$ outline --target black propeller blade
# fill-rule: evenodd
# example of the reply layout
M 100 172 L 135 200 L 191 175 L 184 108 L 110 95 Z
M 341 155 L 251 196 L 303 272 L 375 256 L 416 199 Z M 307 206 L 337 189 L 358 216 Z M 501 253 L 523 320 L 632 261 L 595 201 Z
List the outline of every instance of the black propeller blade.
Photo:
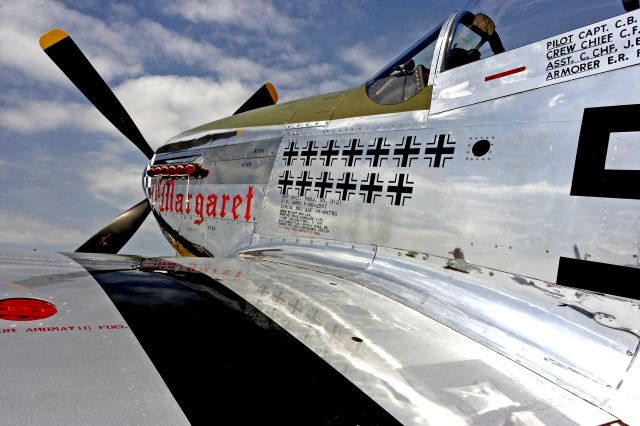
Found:
M 150 212 L 151 207 L 147 199 L 145 199 L 117 217 L 100 230 L 75 251 L 78 252 L 103 253 L 115 254 L 122 248 L 135 233 Z
M 103 115 L 126 137 L 132 142 L 149 158 L 153 157 L 154 152 L 142 135 L 136 125 L 108 86 L 67 33 L 59 29 L 53 29 L 41 36 L 40 45 L 45 52 L 70 80 Z M 149 202 L 145 199 L 120 215 L 105 226 L 75 251 L 80 252 L 105 253 L 115 254 L 124 246 L 140 227 L 151 210 Z
M 136 125 L 108 86 L 67 33 L 59 29 L 53 29 L 41 36 L 40 45 L 43 50 L 95 107 L 126 137 L 132 142 L 149 158 L 153 157 L 154 152 L 142 135 Z
M 278 95 L 276 90 L 272 83 L 267 82 L 256 91 L 233 115 L 259 108 L 276 104 L 278 100 Z

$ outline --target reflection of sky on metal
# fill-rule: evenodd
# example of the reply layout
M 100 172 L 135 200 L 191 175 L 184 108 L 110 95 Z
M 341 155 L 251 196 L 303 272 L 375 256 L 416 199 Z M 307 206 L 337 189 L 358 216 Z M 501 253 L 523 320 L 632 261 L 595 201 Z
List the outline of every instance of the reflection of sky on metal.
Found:
M 282 257 L 269 261 L 271 252 L 265 251 L 263 257 L 243 261 L 206 259 L 178 259 L 180 263 L 205 271 L 229 269 L 243 273 L 232 278 L 214 274 L 215 278 L 246 299 L 324 359 L 405 424 L 495 424 L 510 418 L 536 419 L 548 424 L 561 424 L 570 418 L 579 423 L 596 419 L 606 420 L 608 415 L 517 364 L 429 318 L 371 290 L 335 276 L 282 264 Z M 362 342 L 353 342 L 352 335 L 361 338 Z
M 395 372 L 404 367 L 391 353 L 386 350 L 384 342 L 378 340 L 373 332 L 382 327 L 394 327 L 395 323 L 378 315 L 373 315 L 358 296 L 363 292 L 359 289 L 345 291 L 342 281 L 339 288 L 341 303 L 326 303 L 326 294 L 323 298 L 312 286 L 326 286 L 326 284 L 308 276 L 297 277 L 294 271 L 288 270 L 292 274 L 282 278 L 284 283 L 271 282 L 268 287 L 264 287 L 258 306 L 273 317 L 286 329 L 290 331 L 304 330 L 306 344 L 310 339 L 309 329 L 315 330 L 313 348 L 323 347 L 323 357 L 330 353 L 330 358 L 337 359 L 371 378 L 376 380 L 378 384 L 367 383 L 367 388 L 379 388 L 395 406 L 398 411 L 406 409 L 406 400 L 414 413 L 403 416 L 413 415 L 418 423 L 426 421 L 425 417 L 440 424 L 464 425 L 465 421 L 447 408 L 425 398 L 413 385 Z M 343 341 L 348 338 L 349 334 L 363 339 L 374 358 L 366 360 L 362 358 L 360 351 L 352 352 L 345 350 Z M 365 315 L 358 313 L 356 322 L 349 312 L 356 305 Z M 346 331 L 348 335 L 338 336 L 340 331 Z M 304 285 L 297 284 L 302 280 L 306 281 Z M 284 297 L 289 303 L 282 304 Z M 361 328 L 357 324 L 362 324 L 366 328 Z
M 441 96 L 446 99 L 455 99 L 460 97 L 464 97 L 469 95 L 472 93 L 469 89 L 469 82 L 464 82 L 457 85 L 452 86 L 444 89 L 440 92 Z
M 636 132 L 612 132 L 610 135 L 606 160 L 605 165 L 605 169 L 612 170 L 640 170 L 640 145 L 639 141 L 640 133 Z
M 363 276 L 365 284 L 406 301 L 429 316 L 437 318 L 468 335 L 491 342 L 492 346 L 512 357 L 541 366 L 544 357 L 551 357 L 602 382 L 612 384 L 625 370 L 629 360 L 626 352 L 637 344 L 637 338 L 629 333 L 601 327 L 590 318 L 573 311 L 558 307 L 558 300 L 533 287 L 514 284 L 509 274 L 495 273 L 488 275 L 486 271 L 469 275 L 449 272 L 442 268 L 444 261 L 438 258 L 418 261 L 408 257 L 398 258 L 394 251 L 390 253 L 379 250 L 374 263 L 368 271 L 369 277 Z M 611 301 L 600 309 L 615 316 L 626 313 L 632 306 Z M 629 323 L 638 321 L 637 314 Z M 566 303 L 573 304 L 574 300 L 568 299 Z M 521 343 L 514 343 L 513 338 Z
M 478 414 L 484 414 L 488 412 L 509 407 L 518 407 L 520 404 L 511 400 L 488 382 L 482 382 L 475 385 L 448 389 L 446 391 L 454 394 L 465 400 L 465 402 L 473 406 L 478 412 Z

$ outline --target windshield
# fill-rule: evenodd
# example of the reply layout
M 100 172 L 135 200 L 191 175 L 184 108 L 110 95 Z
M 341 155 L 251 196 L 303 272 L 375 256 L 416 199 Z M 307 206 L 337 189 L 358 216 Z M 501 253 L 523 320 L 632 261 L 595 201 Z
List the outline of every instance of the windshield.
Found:
M 367 83 L 367 95 L 374 101 L 380 104 L 395 104 L 403 102 L 415 96 L 427 86 L 436 43 L 441 27 L 438 26 L 387 65 L 371 79 Z

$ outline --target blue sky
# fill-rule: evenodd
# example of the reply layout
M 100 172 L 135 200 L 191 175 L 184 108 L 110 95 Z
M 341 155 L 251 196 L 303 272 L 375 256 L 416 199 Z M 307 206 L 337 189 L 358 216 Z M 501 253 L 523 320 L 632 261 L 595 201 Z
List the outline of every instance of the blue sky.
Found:
M 143 199 L 140 180 L 147 159 L 94 109 L 39 48 L 38 37 L 51 28 L 61 28 L 68 32 L 114 91 L 154 150 L 172 136 L 187 129 L 229 115 L 266 80 L 274 83 L 280 94 L 280 102 L 356 86 L 449 15 L 462 1 L 314 1 L 294 2 L 271 0 L 177 0 L 110 3 L 93 0 L 78 2 L 25 0 L 0 3 L 0 25 L 3 29 L 0 47 L 0 181 L 2 185 L 0 209 L 0 248 L 36 248 L 42 250 L 72 251 L 119 213 Z M 151 216 L 121 252 L 153 255 L 174 254 Z

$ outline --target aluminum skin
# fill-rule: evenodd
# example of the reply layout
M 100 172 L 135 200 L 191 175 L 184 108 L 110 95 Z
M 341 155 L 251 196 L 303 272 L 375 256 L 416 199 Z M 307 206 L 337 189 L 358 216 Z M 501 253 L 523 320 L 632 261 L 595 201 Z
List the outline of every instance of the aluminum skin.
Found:
M 243 222 L 184 213 L 161 212 L 168 224 L 187 239 L 204 247 L 215 256 L 243 255 L 350 278 L 464 334 L 628 422 L 639 421 L 634 409 L 640 397 L 636 390 L 639 318 L 636 298 L 640 231 L 640 200 L 632 180 L 615 176 L 638 177 L 640 157 L 632 122 L 639 98 L 637 69 L 640 59 L 628 42 L 631 29 L 640 21 L 640 12 L 634 11 L 529 44 L 473 63 L 446 70 L 445 63 L 460 12 L 452 15 L 443 25 L 435 49 L 428 86 L 430 99 L 421 110 L 396 110 L 387 114 L 319 115 L 308 121 L 268 117 L 276 106 L 254 111 L 244 121 L 243 114 L 186 132 L 168 142 L 173 143 L 235 130 L 239 135 L 211 143 L 230 161 L 265 161 L 272 165 L 268 176 L 251 172 L 234 180 L 253 187 L 256 195 L 251 217 Z M 571 53 L 553 50 L 564 39 L 586 43 L 580 64 L 553 61 Z M 204 179 L 198 191 L 230 194 L 237 192 L 231 181 L 220 183 Z M 591 158 L 594 144 L 605 146 L 601 169 L 578 173 Z M 232 155 L 233 146 L 248 142 L 265 146 L 267 154 Z M 600 175 L 621 184 L 589 186 L 589 174 Z M 580 266 L 609 266 L 597 275 L 580 274 Z M 594 137 L 591 128 L 605 128 L 606 141 Z M 186 184 L 181 181 L 176 188 L 187 194 Z M 273 150 L 273 141 L 280 138 L 279 149 Z
M 61 254 L 26 251 L 1 251 L 0 256 L 0 284 L 2 298 L 25 297 L 48 301 L 57 306 L 58 314 L 39 321 L 0 321 L 0 353 L 6 364 L 0 371 L 0 379 L 3 383 L 2 402 L 2 423 L 7 425 L 36 424 L 100 425 L 131 424 L 189 425 L 187 418 L 119 311 L 87 271 L 76 262 Z M 120 267 L 129 268 L 133 261 L 110 256 Z M 108 255 L 95 255 L 100 257 L 95 263 L 106 263 Z

